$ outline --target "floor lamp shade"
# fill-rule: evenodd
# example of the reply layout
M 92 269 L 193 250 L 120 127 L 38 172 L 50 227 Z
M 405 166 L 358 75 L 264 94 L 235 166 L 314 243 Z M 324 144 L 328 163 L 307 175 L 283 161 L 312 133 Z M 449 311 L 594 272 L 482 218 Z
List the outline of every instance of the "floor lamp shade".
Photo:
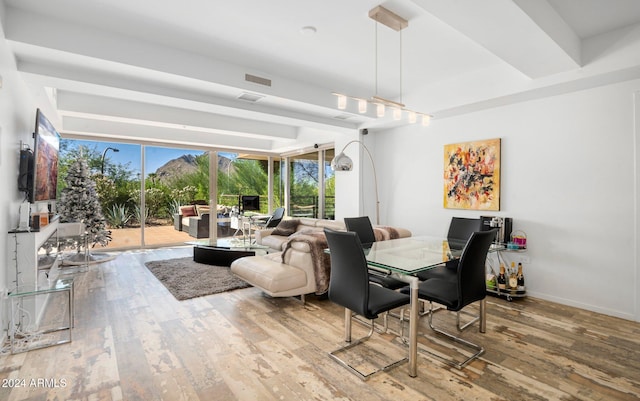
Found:
M 353 163 L 352 159 L 343 152 L 342 152 L 333 159 L 331 163 L 331 167 L 333 171 L 351 171 L 353 168 Z

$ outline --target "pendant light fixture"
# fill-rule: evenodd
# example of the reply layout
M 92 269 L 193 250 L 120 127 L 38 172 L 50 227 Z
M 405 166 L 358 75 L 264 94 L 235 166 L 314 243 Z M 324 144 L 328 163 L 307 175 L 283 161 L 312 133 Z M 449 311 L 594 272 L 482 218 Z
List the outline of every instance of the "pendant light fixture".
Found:
M 350 99 L 357 102 L 358 112 L 362 114 L 367 112 L 369 103 L 375 108 L 377 118 L 384 118 L 388 109 L 391 109 L 393 119 L 397 121 L 406 118 L 409 123 L 414 124 L 420 119 L 423 126 L 428 126 L 432 116 L 430 114 L 408 109 L 402 102 L 402 30 L 408 27 L 408 21 L 382 6 L 377 6 L 369 11 L 369 17 L 376 21 L 375 42 L 376 55 L 375 64 L 375 95 L 368 99 L 351 96 L 343 93 L 335 92 L 331 93 L 337 97 L 337 106 L 339 110 L 346 110 Z M 398 32 L 400 39 L 400 69 L 399 73 L 400 81 L 400 101 L 398 102 L 382 97 L 378 95 L 378 41 L 377 30 L 380 23 Z

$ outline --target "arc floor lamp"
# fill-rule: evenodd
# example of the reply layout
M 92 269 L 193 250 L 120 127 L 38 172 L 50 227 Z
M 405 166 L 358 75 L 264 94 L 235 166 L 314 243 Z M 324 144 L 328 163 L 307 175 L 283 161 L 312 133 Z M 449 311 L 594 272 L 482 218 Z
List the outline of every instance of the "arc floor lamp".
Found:
M 352 171 L 353 167 L 353 162 L 351 158 L 344 153 L 345 149 L 350 145 L 354 143 L 360 144 L 367 154 L 372 165 L 373 174 L 375 191 L 376 213 L 376 224 L 379 225 L 379 206 L 380 204 L 379 199 L 377 177 L 375 165 L 374 161 L 370 152 L 366 145 L 361 140 L 352 140 L 345 145 L 342 150 L 331 162 L 331 167 L 333 171 Z

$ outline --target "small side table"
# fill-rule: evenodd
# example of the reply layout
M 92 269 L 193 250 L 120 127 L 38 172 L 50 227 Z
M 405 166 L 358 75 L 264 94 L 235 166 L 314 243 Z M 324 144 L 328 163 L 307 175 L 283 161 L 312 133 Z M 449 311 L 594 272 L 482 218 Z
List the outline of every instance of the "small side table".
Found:
M 234 237 L 239 233 L 237 232 L 242 232 L 243 237 L 243 241 L 249 246 L 251 242 L 251 230 L 252 220 L 251 216 L 239 215 L 237 216 L 232 216 L 231 219 L 230 227 L 235 230 L 233 237 Z
M 74 283 L 73 278 L 62 278 L 56 280 L 50 287 L 40 288 L 33 286 L 21 286 L 9 293 L 9 297 L 11 305 L 11 324 L 9 331 L 11 354 L 72 342 L 72 329 L 74 325 Z M 66 293 L 68 301 L 67 320 L 63 311 L 62 320 L 59 324 L 53 323 L 47 325 L 43 328 L 30 329 L 22 326 L 30 322 L 25 322 L 23 318 L 33 320 L 40 326 L 39 319 L 48 319 L 52 317 L 42 313 L 49 311 L 49 315 L 56 312 L 49 309 L 50 296 L 57 293 Z M 46 338 L 49 334 L 68 330 L 68 338 L 62 338 L 58 335 L 53 335 L 51 339 Z M 22 340 L 26 343 L 25 347 L 17 347 Z

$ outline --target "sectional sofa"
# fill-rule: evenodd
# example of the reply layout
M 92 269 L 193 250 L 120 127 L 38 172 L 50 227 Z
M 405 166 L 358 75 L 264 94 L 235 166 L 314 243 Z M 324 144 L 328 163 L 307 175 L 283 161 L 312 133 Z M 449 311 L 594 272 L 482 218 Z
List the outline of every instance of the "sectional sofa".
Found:
M 261 230 L 256 232 L 256 243 L 270 247 L 268 254 L 263 256 L 254 256 L 238 259 L 232 263 L 231 270 L 234 274 L 256 287 L 260 288 L 267 294 L 274 297 L 301 296 L 313 293 L 322 294 L 327 291 L 330 274 L 330 257 L 323 251 L 327 247 L 324 235 L 324 228 L 345 231 L 345 224 L 340 221 L 306 218 L 284 220 L 274 229 Z M 377 241 L 411 236 L 411 232 L 405 229 L 382 226 L 373 226 Z

